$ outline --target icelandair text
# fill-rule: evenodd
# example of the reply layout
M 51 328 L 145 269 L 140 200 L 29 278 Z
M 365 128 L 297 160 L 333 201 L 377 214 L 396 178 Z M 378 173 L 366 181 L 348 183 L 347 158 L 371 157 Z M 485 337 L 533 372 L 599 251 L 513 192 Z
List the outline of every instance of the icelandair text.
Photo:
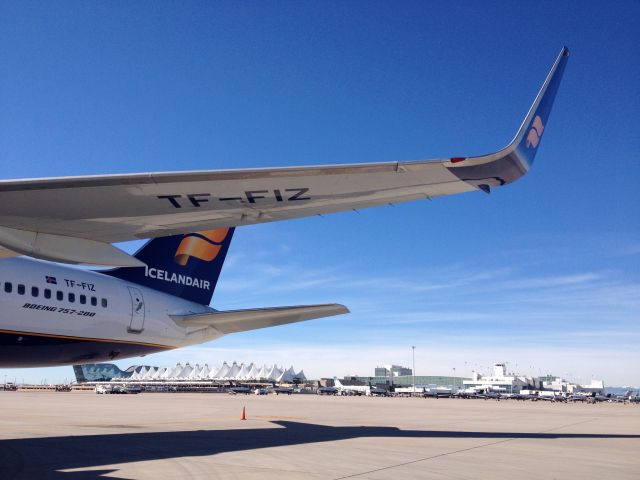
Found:
M 207 280 L 200 279 L 155 268 L 145 267 L 145 276 L 164 281 L 209 290 L 210 288 L 210 282 Z

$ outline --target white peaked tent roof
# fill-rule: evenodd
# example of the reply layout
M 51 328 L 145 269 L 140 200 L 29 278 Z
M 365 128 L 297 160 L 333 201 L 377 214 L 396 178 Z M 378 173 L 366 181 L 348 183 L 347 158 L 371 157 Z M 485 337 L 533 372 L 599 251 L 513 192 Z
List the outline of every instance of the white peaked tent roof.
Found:
M 277 380 L 277 379 L 283 372 L 281 368 L 279 368 L 275 363 L 271 368 L 268 373 L 264 378 L 270 380 Z
M 176 378 L 176 377 L 184 368 L 181 363 L 177 363 L 176 366 L 167 370 L 167 374 L 166 378 L 170 380 Z
M 187 379 L 189 375 L 193 370 L 193 368 L 189 363 L 185 363 L 187 364 L 178 372 L 174 375 L 175 380 L 176 379 Z
M 201 369 L 198 376 L 199 379 L 205 379 L 209 378 L 211 371 L 207 363 Z
M 158 370 L 158 367 L 150 367 L 148 371 L 146 372 L 142 378 L 142 380 L 148 380 L 152 379 Z
M 188 379 L 193 380 L 198 379 L 202 370 L 202 367 L 198 364 L 197 363 L 187 377 Z
M 210 374 L 210 378 L 218 379 L 223 378 L 225 378 L 231 367 L 225 361 L 221 366 L 221 367 L 214 371 Z
M 288 369 L 282 372 L 282 374 L 275 380 L 278 382 L 292 382 L 295 376 L 295 372 L 293 366 Z
M 251 370 L 248 375 L 249 378 L 258 380 L 260 378 L 259 375 L 260 371 L 261 371 L 260 367 L 256 364 L 253 364 L 252 362 L 252 366 Z
M 222 378 L 227 378 L 231 379 L 236 378 L 236 377 L 239 372 L 241 368 L 238 364 L 234 361 L 230 369 L 226 375 Z
M 164 379 L 171 379 L 176 377 L 176 374 L 180 372 L 183 368 L 183 366 L 179 363 L 173 368 L 168 368 L 161 378 Z
M 231 379 L 238 379 L 239 374 L 243 367 L 243 364 L 238 364 L 234 362 L 228 374 L 228 378 Z
M 215 366 L 211 368 L 208 377 L 208 379 L 212 379 L 217 378 L 216 376 L 218 372 L 222 367 L 223 366 L 217 367 L 219 366 Z
M 246 365 L 242 362 L 241 367 L 241 368 L 237 376 L 238 379 L 250 379 L 250 378 L 249 374 L 252 369 L 253 365 L 253 363 Z
M 268 367 L 265 365 L 267 364 L 263 365 L 259 372 L 257 376 L 258 379 L 264 379 L 268 378 L 269 371 L 269 367 Z
M 290 383 L 297 379 L 302 382 L 307 380 L 303 370 L 296 373 L 292 365 L 288 370 L 275 364 L 269 366 L 265 365 L 260 366 L 252 362 L 248 364 L 234 362 L 230 365 L 225 362 L 218 368 L 210 368 L 208 364 L 192 366 L 187 362 L 184 366 L 179 362 L 173 367 L 138 366 L 133 368 L 133 372 L 128 379 L 141 381 L 162 380 L 228 380 L 269 381 Z

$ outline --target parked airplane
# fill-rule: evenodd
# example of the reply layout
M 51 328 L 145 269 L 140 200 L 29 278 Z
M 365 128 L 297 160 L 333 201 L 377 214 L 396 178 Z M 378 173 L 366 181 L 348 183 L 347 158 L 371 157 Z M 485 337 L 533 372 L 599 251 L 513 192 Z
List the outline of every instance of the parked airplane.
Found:
M 295 390 L 291 387 L 277 387 L 273 389 L 273 391 L 276 395 L 283 394 L 291 395 L 294 391 Z
M 73 177 L 0 181 L 0 257 L 6 257 L 0 263 L 0 367 L 18 367 L 90 363 L 125 358 L 209 341 L 226 334 L 345 313 L 348 308 L 335 304 L 270 308 L 219 312 L 209 306 L 235 227 L 435 197 L 477 190 L 489 193 L 492 188 L 511 183 L 527 173 L 534 160 L 570 52 L 563 48 L 511 144 L 496 153 L 475 157 L 455 157 L 433 161 L 395 162 L 351 165 Z M 118 267 L 107 271 L 88 271 L 26 258 L 9 258 L 23 255 L 64 263 Z M 152 238 L 133 256 L 113 246 L 113 242 Z
M 251 388 L 246 386 L 236 386 L 234 387 L 230 387 L 227 391 L 231 394 L 251 394 L 252 392 Z
M 380 387 L 371 386 L 370 389 L 369 394 L 372 396 L 388 396 L 389 392 L 385 389 Z
M 371 387 L 368 385 L 343 385 L 337 377 L 333 377 L 334 385 L 340 395 L 347 395 L 351 394 L 358 395 L 371 395 Z
M 317 391 L 318 395 L 337 395 L 339 391 L 336 387 L 319 387 Z

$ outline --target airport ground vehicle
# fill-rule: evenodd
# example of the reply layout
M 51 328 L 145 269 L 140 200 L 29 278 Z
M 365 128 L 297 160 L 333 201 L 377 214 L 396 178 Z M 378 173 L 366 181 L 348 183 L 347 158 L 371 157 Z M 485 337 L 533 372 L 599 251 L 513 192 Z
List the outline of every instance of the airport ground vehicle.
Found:
M 95 389 L 95 393 L 98 394 L 110 394 L 111 392 L 111 387 L 108 385 L 96 385 Z

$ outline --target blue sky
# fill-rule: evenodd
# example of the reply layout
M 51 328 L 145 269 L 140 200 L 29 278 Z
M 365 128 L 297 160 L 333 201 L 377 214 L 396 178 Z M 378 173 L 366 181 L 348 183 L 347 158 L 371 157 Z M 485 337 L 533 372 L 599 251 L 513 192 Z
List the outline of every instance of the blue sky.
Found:
M 509 361 L 510 369 L 535 374 L 550 372 L 586 381 L 592 374 L 610 384 L 640 384 L 637 353 L 640 339 L 640 156 L 640 66 L 638 59 L 640 3 L 546 2 L 284 2 L 0 2 L 0 145 L 1 179 L 152 171 L 279 166 L 422 159 L 483 154 L 502 148 L 512 137 L 563 44 L 572 54 L 532 172 L 521 181 L 488 195 L 480 192 L 421 202 L 238 229 L 212 305 L 221 309 L 338 301 L 351 307 L 352 315 L 236 335 L 198 347 L 118 363 L 122 366 L 142 362 L 166 366 L 175 362 L 274 361 L 304 369 L 310 376 L 372 374 L 376 363 L 411 363 L 411 345 L 415 345 L 417 374 L 469 374 L 496 361 Z M 26 381 L 59 380 L 73 375 L 69 368 L 0 371 Z

